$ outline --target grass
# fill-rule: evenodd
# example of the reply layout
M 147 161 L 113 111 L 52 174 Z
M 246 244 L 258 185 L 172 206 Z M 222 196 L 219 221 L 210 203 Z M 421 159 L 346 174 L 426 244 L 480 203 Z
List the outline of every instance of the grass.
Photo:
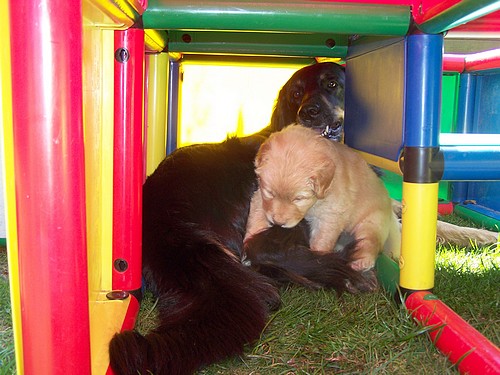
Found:
M 486 250 L 475 247 L 468 249 L 453 247 L 439 247 L 437 255 L 437 262 L 435 282 L 436 284 L 435 293 L 439 296 L 454 310 L 497 345 L 500 345 L 500 295 L 499 291 L 500 279 L 500 249 L 491 249 Z
M 440 368 L 448 369 L 449 365 L 440 358 L 432 358 L 434 352 L 428 350 L 425 338 L 415 335 L 416 329 L 404 310 L 400 310 L 394 303 L 382 294 L 374 294 L 358 296 L 347 295 L 339 299 L 332 293 L 327 291 L 311 292 L 296 287 L 286 288 L 283 294 L 283 308 L 273 315 L 271 323 L 259 342 L 245 357 L 212 366 L 204 370 L 202 374 L 321 374 L 334 373 L 338 374 L 357 373 L 414 373 L 423 361 L 440 362 Z
M 15 364 L 13 338 L 12 323 L 8 277 L 7 260 L 7 255 L 4 247 L 0 247 L 0 374 L 15 374 Z
M 283 307 L 272 315 L 267 328 L 254 346 L 248 347 L 243 356 L 229 359 L 201 370 L 199 375 L 232 374 L 238 375 L 261 374 L 424 374 L 458 374 L 457 370 L 434 347 L 429 340 L 424 329 L 413 322 L 404 307 L 396 304 L 382 291 L 359 295 L 344 295 L 339 298 L 329 290 L 311 291 L 295 286 L 290 286 L 282 290 Z M 434 293 L 478 330 L 496 344 L 500 345 L 500 294 L 497 289 L 500 284 L 500 251 L 495 248 L 462 248 L 438 245 L 436 256 L 436 273 Z M 14 374 L 13 366 L 12 331 L 10 325 L 10 315 L 5 251 L 0 250 L 0 298 L 2 302 L 0 310 L 0 374 Z M 138 319 L 138 329 L 145 332 L 155 325 L 155 299 L 147 294 Z
M 249 348 L 243 357 L 210 366 L 202 371 L 203 375 L 222 374 L 440 374 L 455 374 L 459 372 L 434 347 L 427 337 L 425 329 L 413 323 L 405 308 L 397 305 L 383 291 L 361 295 L 344 295 L 339 299 L 330 291 L 311 292 L 297 287 L 289 287 L 283 290 L 283 307 L 273 315 L 267 330 L 254 348 Z M 498 290 L 500 283 L 500 252 L 487 249 L 463 249 L 438 246 L 437 252 L 437 268 L 435 294 L 496 344 L 500 344 L 500 296 Z

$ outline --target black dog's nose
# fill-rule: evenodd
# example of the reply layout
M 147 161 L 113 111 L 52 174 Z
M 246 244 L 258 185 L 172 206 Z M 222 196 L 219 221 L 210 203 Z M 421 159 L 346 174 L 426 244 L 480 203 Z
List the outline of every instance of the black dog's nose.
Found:
M 312 104 L 307 104 L 302 106 L 299 111 L 299 115 L 302 120 L 309 120 L 314 119 L 320 115 L 321 111 L 321 106 L 317 103 L 310 103 Z

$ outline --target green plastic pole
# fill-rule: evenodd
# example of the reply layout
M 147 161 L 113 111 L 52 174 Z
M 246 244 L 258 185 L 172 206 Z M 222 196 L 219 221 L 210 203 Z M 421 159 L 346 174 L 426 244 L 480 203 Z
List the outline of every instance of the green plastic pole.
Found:
M 257 32 L 327 33 L 359 34 L 366 35 L 397 35 L 401 36 L 406 34 L 410 23 L 410 6 L 368 4 L 278 0 L 279 1 L 251 1 L 211 0 L 190 3 L 183 0 L 151 0 L 143 16 L 144 28 L 172 30 L 252 31 Z

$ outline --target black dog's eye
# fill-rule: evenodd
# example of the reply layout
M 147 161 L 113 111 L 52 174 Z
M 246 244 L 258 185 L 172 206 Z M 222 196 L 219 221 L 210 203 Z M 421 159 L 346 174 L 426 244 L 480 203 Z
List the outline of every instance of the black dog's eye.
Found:
M 332 80 L 330 82 L 329 80 L 327 87 L 331 89 L 336 88 L 338 84 L 336 81 Z
M 293 91 L 292 96 L 294 99 L 298 99 L 300 98 L 302 94 L 301 91 L 295 90 L 297 91 Z

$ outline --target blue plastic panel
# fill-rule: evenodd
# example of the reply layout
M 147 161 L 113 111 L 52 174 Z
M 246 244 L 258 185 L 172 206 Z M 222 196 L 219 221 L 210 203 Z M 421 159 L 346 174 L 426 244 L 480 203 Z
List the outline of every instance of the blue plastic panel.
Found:
M 403 38 L 361 41 L 360 40 L 351 48 L 346 62 L 345 141 L 348 145 L 356 149 L 394 161 L 399 159 L 402 142 L 403 124 L 405 66 L 405 44 Z
M 495 182 L 476 182 L 468 184 L 468 199 L 476 201 L 480 205 L 487 207 L 500 213 L 500 180 Z
M 491 71 L 482 71 L 462 75 L 461 80 L 461 96 L 466 99 L 460 100 L 458 111 L 459 116 L 465 112 L 468 120 L 464 130 L 474 133 L 485 134 L 500 134 L 500 71 L 495 70 Z M 454 184 L 453 189 L 457 191 L 452 198 L 455 200 L 473 200 L 478 204 L 500 212 L 500 181 L 486 181 L 484 182 L 476 182 L 462 183 L 459 185 Z M 497 168 L 499 176 L 500 174 L 500 154 L 497 159 L 491 160 L 492 168 Z
M 476 85 L 475 89 L 476 93 L 475 97 L 474 114 L 474 118 L 473 133 L 500 133 L 500 72 L 496 71 L 493 73 L 485 72 L 481 74 L 476 74 Z
M 480 72 L 475 74 L 475 82 L 474 113 L 473 130 L 474 133 L 493 133 L 500 134 L 500 72 L 495 71 L 491 72 Z M 468 184 L 468 189 L 467 198 L 475 200 L 479 204 L 500 212 L 500 180 L 493 182 L 476 182 Z M 500 172 L 500 155 L 497 164 Z

